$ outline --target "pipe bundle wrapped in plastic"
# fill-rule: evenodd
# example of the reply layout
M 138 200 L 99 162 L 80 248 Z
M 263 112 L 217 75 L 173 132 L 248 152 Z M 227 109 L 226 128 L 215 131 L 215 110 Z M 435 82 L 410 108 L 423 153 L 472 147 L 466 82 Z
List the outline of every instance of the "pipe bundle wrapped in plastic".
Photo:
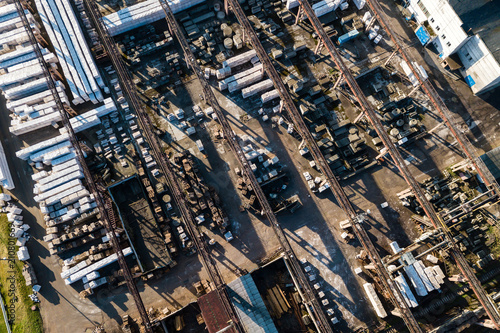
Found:
M 165 18 L 165 14 L 158 0 L 147 0 L 120 10 L 116 12 L 103 17 L 103 22 L 111 36 L 115 36 L 123 33 Z M 169 6 L 174 14 L 203 2 L 205 0 L 167 0 Z
M 42 21 L 52 42 L 66 79 L 73 97 L 72 103 L 77 104 L 82 103 L 89 100 L 95 103 L 102 101 L 103 97 L 100 90 L 104 85 L 91 54 L 76 17 L 68 0 L 35 0 Z

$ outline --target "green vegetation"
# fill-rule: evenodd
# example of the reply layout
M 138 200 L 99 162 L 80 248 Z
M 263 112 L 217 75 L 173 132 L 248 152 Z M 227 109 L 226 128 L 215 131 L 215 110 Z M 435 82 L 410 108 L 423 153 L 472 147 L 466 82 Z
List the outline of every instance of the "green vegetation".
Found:
M 34 304 L 28 296 L 32 293 L 31 287 L 25 285 L 25 281 L 22 275 L 23 262 L 17 260 L 13 263 L 9 261 L 0 260 L 0 291 L 6 307 L 17 299 L 15 303 L 15 317 L 11 325 L 12 331 L 16 333 L 34 333 L 43 332 L 43 328 L 41 316 L 39 311 L 32 311 L 31 308 Z M 0 257 L 7 257 L 7 247 L 9 239 L 10 227 L 5 214 L 0 214 Z M 15 294 L 9 293 L 9 287 L 11 283 L 7 279 L 11 277 L 15 277 Z M 0 333 L 7 332 L 3 319 L 2 317 L 0 327 Z
M 487 233 L 488 241 L 487 239 L 486 243 L 494 257 L 499 259 L 500 255 L 500 250 L 499 233 L 497 228 L 493 226 L 489 226 Z

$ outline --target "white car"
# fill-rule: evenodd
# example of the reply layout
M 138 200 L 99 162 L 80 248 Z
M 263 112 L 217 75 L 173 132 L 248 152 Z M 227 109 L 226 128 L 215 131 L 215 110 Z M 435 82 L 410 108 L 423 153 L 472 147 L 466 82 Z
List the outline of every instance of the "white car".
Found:
M 304 172 L 303 174 L 306 180 L 307 181 L 308 181 L 312 180 L 312 177 L 309 172 Z

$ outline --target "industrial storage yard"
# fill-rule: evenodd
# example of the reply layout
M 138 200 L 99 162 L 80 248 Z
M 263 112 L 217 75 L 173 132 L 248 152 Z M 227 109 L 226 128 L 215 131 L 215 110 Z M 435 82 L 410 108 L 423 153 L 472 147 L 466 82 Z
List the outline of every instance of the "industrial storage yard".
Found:
M 455 0 L 434 3 L 430 0 L 279 0 L 149 0 L 145 1 L 85 0 L 6 0 L 0 3 L 0 189 L 0 219 L 3 223 L 0 271 L 3 317 L 0 331 L 27 332 L 413 332 L 500 331 L 499 255 L 500 101 L 498 96 L 500 69 L 493 30 L 498 28 L 500 5 L 481 0 L 467 8 Z M 487 23 L 474 21 L 472 11 L 488 13 Z

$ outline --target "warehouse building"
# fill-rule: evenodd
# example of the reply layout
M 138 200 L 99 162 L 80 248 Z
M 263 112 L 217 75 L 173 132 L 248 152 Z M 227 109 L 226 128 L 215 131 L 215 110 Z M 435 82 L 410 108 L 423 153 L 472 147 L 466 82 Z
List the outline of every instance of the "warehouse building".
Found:
M 415 32 L 423 46 L 432 44 L 436 49 L 443 64 L 453 70 L 458 69 L 474 94 L 481 94 L 500 85 L 500 35 L 498 31 L 500 24 L 500 2 L 487 0 L 464 1 L 460 0 L 407 0 L 407 9 L 419 25 Z

